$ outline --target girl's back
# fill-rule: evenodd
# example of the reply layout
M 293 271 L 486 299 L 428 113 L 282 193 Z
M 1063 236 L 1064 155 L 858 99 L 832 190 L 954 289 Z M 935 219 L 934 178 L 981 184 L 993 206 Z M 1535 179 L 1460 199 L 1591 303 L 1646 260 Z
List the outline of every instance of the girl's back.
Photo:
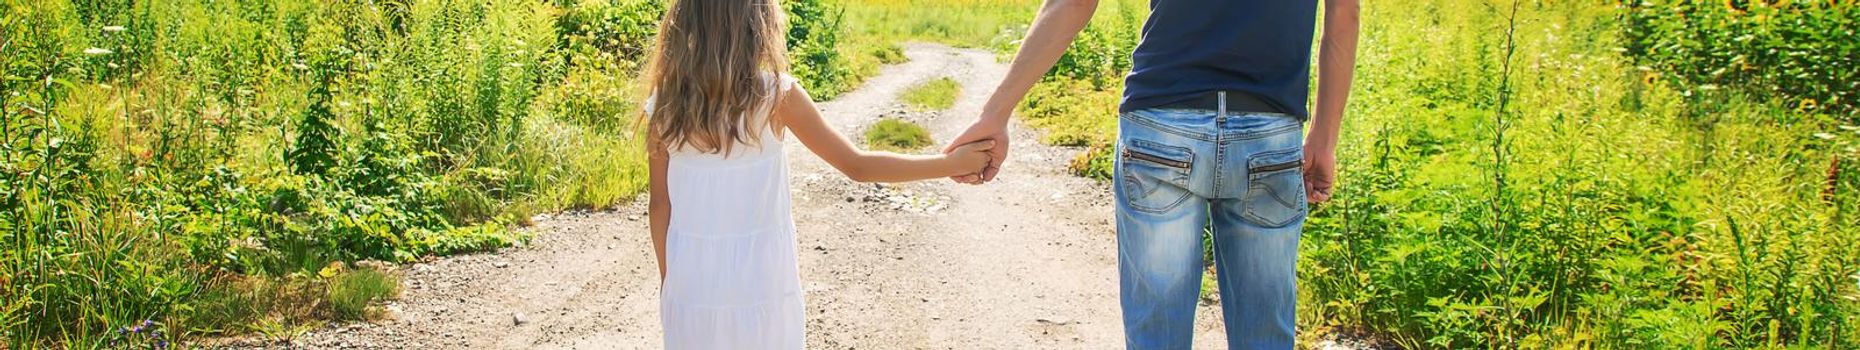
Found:
M 763 108 L 744 118 L 745 130 L 759 132 L 756 144 L 735 143 L 728 154 L 703 152 L 685 148 L 670 151 L 666 178 L 672 213 L 666 243 L 667 276 L 662 290 L 661 305 L 667 348 L 725 349 L 794 348 L 802 347 L 803 303 L 798 278 L 788 173 L 782 138 L 765 122 L 769 109 Z M 779 86 L 790 86 L 793 82 L 784 76 Z
M 851 179 L 864 182 L 896 182 L 975 174 L 991 163 L 992 142 L 967 143 L 941 155 L 911 155 L 863 151 L 824 121 L 809 95 L 784 73 L 787 66 L 778 1 L 677 1 L 669 5 L 645 79 L 653 97 L 645 111 L 650 157 L 650 224 L 663 282 L 660 307 L 667 349 L 802 349 L 804 310 L 798 275 L 787 166 L 782 144 L 789 135 Z

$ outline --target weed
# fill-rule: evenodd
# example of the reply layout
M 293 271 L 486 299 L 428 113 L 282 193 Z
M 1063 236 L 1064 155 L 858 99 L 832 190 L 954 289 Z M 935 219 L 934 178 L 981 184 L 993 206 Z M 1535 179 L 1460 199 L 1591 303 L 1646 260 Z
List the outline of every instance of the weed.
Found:
M 952 79 L 947 77 L 942 77 L 912 86 L 903 92 L 899 98 L 908 106 L 919 111 L 938 111 L 951 108 L 960 92 L 960 85 Z
M 922 127 L 914 123 L 894 118 L 885 118 L 876 122 L 865 132 L 866 142 L 869 147 L 882 150 L 905 151 L 917 150 L 930 145 L 933 141 L 928 132 Z
M 363 268 L 348 271 L 334 272 L 328 278 L 327 284 L 329 307 L 337 319 L 365 319 L 369 317 L 368 308 L 377 301 L 395 298 L 399 293 L 399 280 L 387 273 L 368 268 Z

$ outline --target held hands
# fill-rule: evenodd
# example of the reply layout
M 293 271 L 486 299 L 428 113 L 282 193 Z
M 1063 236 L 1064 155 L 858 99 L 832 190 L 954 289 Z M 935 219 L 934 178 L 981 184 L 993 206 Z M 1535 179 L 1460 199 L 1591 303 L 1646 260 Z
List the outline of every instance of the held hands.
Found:
M 988 168 L 995 158 L 990 151 L 996 149 L 996 142 L 992 139 L 979 141 L 956 145 L 952 145 L 953 148 L 948 150 L 944 156 L 965 171 L 974 171 L 968 174 L 980 173 Z
M 993 118 L 983 117 L 978 120 L 948 145 L 944 149 L 944 153 L 953 155 L 962 149 L 981 141 L 992 141 L 987 148 L 982 149 L 990 156 L 986 165 L 974 173 L 951 177 L 953 181 L 968 184 L 981 184 L 994 179 L 1008 155 L 1009 138 L 1006 132 L 1006 118 Z

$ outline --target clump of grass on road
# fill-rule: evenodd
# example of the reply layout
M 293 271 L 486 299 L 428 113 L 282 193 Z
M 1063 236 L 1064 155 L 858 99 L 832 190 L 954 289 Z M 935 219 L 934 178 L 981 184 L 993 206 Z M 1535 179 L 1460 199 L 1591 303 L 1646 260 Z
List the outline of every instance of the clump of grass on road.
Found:
M 331 309 L 339 319 L 366 319 L 370 314 L 369 306 L 376 301 L 396 298 L 400 292 L 398 278 L 387 273 L 370 268 L 362 268 L 348 272 L 338 273 L 328 281 L 328 298 Z
M 885 118 L 877 122 L 865 132 L 866 142 L 869 147 L 880 150 L 901 151 L 908 151 L 920 149 L 930 144 L 932 140 L 928 132 L 922 126 L 896 118 Z
M 901 99 L 910 107 L 917 110 L 928 111 L 949 109 L 953 105 L 961 87 L 952 78 L 942 77 L 911 87 L 902 94 Z

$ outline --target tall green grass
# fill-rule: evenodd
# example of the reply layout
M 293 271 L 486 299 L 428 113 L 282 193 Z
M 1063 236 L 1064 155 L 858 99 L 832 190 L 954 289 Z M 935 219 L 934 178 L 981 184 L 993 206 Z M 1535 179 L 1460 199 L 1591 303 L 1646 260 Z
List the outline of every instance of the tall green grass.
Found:
M 1687 348 L 1750 347 L 1853 347 L 1860 334 L 1860 260 L 1856 260 L 1855 175 L 1860 129 L 1847 118 L 1773 96 L 1840 95 L 1838 90 L 1796 90 L 1797 82 L 1727 80 L 1704 90 L 1696 78 L 1712 71 L 1711 61 L 1676 63 L 1671 50 L 1650 58 L 1636 55 L 1673 37 L 1639 37 L 1652 17 L 1645 4 L 1628 7 L 1565 3 L 1508 2 L 1425 1 L 1410 3 L 1366 3 L 1356 87 L 1342 139 L 1340 192 L 1330 204 L 1314 208 L 1301 249 L 1301 330 L 1358 330 L 1412 348 L 1520 347 Z M 1140 1 L 1108 1 L 1074 46 L 1018 110 L 1025 121 L 1047 130 L 1044 142 L 1087 148 L 1072 166 L 1079 175 L 1109 179 L 1117 97 L 1142 15 Z M 1691 21 L 1683 30 L 1727 38 L 1710 46 L 1749 42 L 1781 47 L 1838 47 L 1857 40 L 1831 20 L 1854 9 L 1842 3 L 1820 14 L 1767 17 L 1791 20 L 1774 24 L 1820 26 L 1735 34 L 1761 17 L 1718 29 Z M 1783 69 L 1822 57 L 1841 67 L 1846 57 L 1793 55 Z M 1825 36 L 1765 37 L 1771 33 L 1821 33 Z M 1827 81 L 1817 72 L 1801 81 Z
M 961 47 L 986 47 L 1009 44 L 1020 37 L 1005 34 L 1022 30 L 1033 16 L 1040 1 L 1036 0 L 841 0 L 847 10 L 848 30 L 857 38 L 878 45 L 907 41 L 929 41 Z
M 159 329 L 167 341 L 250 331 L 285 338 L 330 320 L 366 318 L 373 303 L 396 294 L 394 277 L 363 265 L 498 248 L 526 239 L 510 228 L 539 212 L 576 208 L 604 208 L 631 200 L 645 185 L 643 146 L 635 131 L 641 88 L 633 81 L 666 3 L 661 1 L 286 1 L 0 0 L 0 145 L 0 282 L 0 348 L 141 346 L 123 343 L 129 326 L 141 340 Z M 796 67 L 810 87 L 845 91 L 872 71 L 844 63 L 875 60 L 877 56 L 840 57 L 838 21 L 796 21 Z M 796 0 L 789 9 L 835 12 L 829 3 Z

